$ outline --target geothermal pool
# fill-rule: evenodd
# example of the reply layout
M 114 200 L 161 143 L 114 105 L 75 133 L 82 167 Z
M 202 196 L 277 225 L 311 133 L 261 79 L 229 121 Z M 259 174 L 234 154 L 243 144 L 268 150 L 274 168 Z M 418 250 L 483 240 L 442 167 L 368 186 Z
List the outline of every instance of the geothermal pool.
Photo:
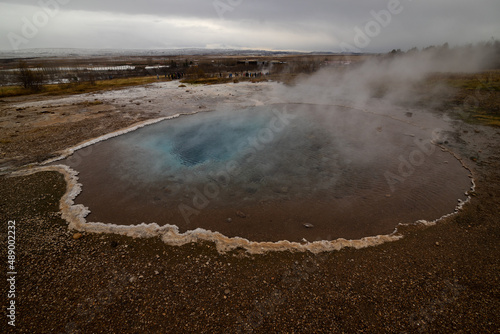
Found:
M 300 104 L 257 107 L 241 110 L 214 111 L 182 116 L 159 122 L 93 145 L 61 161 L 78 172 L 83 190 L 74 203 L 86 205 L 91 212 L 86 221 L 125 225 L 151 223 L 177 225 L 181 233 L 198 228 L 219 232 L 229 237 L 239 236 L 254 241 L 300 241 L 333 240 L 339 238 L 354 239 L 393 232 L 398 223 L 411 223 L 422 219 L 431 221 L 455 210 L 458 200 L 466 200 L 465 192 L 472 186 L 467 171 L 457 159 L 431 142 L 445 140 L 438 131 L 418 127 L 406 121 L 346 108 Z

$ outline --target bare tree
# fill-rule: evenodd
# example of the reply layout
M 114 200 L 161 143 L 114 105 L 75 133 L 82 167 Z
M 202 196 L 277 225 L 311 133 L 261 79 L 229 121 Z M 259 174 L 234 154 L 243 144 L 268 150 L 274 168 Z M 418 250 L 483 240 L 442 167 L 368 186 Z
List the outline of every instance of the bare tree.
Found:
M 205 70 L 204 72 L 202 68 L 195 66 L 197 67 L 190 67 L 187 72 L 187 74 L 190 78 L 199 79 L 204 78 L 206 77 Z
M 4 71 L 0 70 L 0 86 L 2 86 L 6 84 L 7 84 L 8 81 L 6 80 L 8 79 L 7 76 Z
M 18 79 L 22 85 L 26 89 L 37 90 L 41 90 L 44 80 L 44 76 L 43 71 L 41 66 L 36 69 L 30 69 L 25 61 L 20 60 L 18 68 Z
M 82 71 L 79 76 L 82 80 L 87 82 L 91 85 L 96 85 L 96 76 L 95 71 L 91 68 L 90 68 L 85 71 Z

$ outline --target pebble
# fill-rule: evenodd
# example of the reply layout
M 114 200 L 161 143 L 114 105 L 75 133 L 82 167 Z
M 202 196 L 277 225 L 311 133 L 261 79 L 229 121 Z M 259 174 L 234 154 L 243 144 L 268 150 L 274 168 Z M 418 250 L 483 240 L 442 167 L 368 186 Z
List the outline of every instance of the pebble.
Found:
M 246 218 L 247 216 L 246 214 L 241 211 L 237 211 L 236 214 L 238 217 L 242 218 Z
M 232 221 L 232 219 L 231 218 L 227 218 L 226 222 L 227 221 L 229 223 L 233 222 Z
M 302 225 L 307 228 L 312 228 L 315 226 L 309 223 L 306 223 Z
M 73 235 L 73 239 L 76 240 L 77 240 L 83 237 L 84 236 L 80 233 L 76 233 Z

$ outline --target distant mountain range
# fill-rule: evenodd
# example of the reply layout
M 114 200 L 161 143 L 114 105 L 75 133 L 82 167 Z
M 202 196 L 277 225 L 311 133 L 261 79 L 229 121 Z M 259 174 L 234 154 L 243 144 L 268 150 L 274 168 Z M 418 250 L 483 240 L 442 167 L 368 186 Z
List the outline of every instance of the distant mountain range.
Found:
M 301 54 L 307 55 L 322 54 L 336 54 L 331 52 L 309 52 L 287 51 L 250 50 L 222 49 L 189 48 L 175 49 L 91 49 L 69 48 L 40 48 L 38 49 L 26 49 L 14 51 L 4 51 L 0 50 L 0 59 L 36 58 L 74 57 L 102 57 L 125 56 L 152 56 L 156 57 L 167 56 L 194 55 L 214 55 L 263 56 Z

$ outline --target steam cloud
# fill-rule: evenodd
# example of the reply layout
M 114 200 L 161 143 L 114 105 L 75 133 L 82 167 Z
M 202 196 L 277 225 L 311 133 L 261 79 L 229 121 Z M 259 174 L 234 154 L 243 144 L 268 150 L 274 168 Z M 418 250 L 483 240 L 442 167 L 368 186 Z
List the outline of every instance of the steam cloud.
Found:
M 342 104 L 342 102 L 349 102 L 351 106 L 362 108 L 373 102 L 373 98 L 383 97 L 386 102 L 392 104 L 398 104 L 402 101 L 410 102 L 415 99 L 416 87 L 432 74 L 441 73 L 471 73 L 491 69 L 500 68 L 500 41 L 491 42 L 452 48 L 446 44 L 439 47 L 430 47 L 420 51 L 414 49 L 404 53 L 397 51 L 387 55 L 369 57 L 359 64 L 354 64 L 349 69 L 324 68 L 312 76 L 299 80 L 297 84 L 291 88 L 284 87 L 276 91 L 278 97 L 284 101 L 293 101 L 306 103 L 329 104 Z M 442 93 L 443 87 L 437 87 L 438 93 Z

